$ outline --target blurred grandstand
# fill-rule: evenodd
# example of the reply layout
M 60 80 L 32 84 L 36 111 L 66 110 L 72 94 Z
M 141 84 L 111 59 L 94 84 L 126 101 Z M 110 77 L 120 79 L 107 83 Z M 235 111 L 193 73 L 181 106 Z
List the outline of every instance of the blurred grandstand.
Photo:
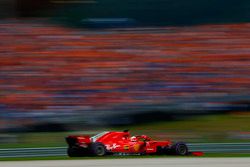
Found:
M 1 110 L 0 115 L 13 126 L 17 123 L 21 123 L 40 122 L 38 121 L 65 123 L 75 121 L 103 124 L 110 123 L 130 123 L 134 121 L 130 116 L 144 113 L 159 112 L 169 118 L 168 114 L 182 115 L 189 114 L 198 114 L 242 110 L 249 110 L 250 75 L 249 54 L 250 39 L 249 34 L 250 24 L 214 25 L 186 27 L 167 27 L 147 29 L 140 28 L 109 30 L 84 30 L 65 28 L 42 22 L 38 23 L 8 19 L 1 21 L 0 27 L 1 43 L 0 50 L 1 54 L 0 61 L 0 80 L 1 94 L 0 98 Z M 120 119 L 109 119 L 117 116 Z
M 250 56 L 250 23 L 240 23 L 249 21 L 248 1 L 226 1 L 228 8 L 218 5 L 218 1 L 210 0 L 211 9 L 207 3 L 194 5 L 189 1 L 179 0 L 160 1 L 152 5 L 152 0 L 129 0 L 122 2 L 111 0 L 83 1 L 70 1 L 29 0 L 3 1 L 1 6 L 0 35 L 0 130 L 9 130 L 36 124 L 41 125 L 45 123 L 63 129 L 60 125 L 77 123 L 100 125 L 110 124 L 114 125 L 141 122 L 140 118 L 143 116 L 143 121 L 170 120 L 191 115 L 222 113 L 230 111 L 249 111 L 250 101 Z M 135 20 L 142 25 L 152 25 L 163 24 L 168 25 L 219 22 L 238 22 L 224 25 L 205 25 L 176 27 L 172 26 L 164 27 L 138 27 L 106 29 L 77 29 L 66 27 L 51 23 L 50 17 L 61 18 L 80 24 L 92 23 L 100 18 L 103 24 L 116 22 L 123 25 L 122 20 L 129 19 L 129 26 Z M 214 15 L 204 15 L 213 11 L 217 11 Z M 174 9 L 175 3 L 182 2 L 183 6 L 176 5 Z M 117 19 L 110 20 L 110 16 Z M 193 0 L 196 4 L 200 2 Z M 99 25 L 100 21 L 94 23 Z

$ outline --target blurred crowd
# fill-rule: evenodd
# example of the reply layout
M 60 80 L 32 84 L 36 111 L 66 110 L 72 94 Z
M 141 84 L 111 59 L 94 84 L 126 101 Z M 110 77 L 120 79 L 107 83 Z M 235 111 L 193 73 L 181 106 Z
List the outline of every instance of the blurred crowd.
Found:
M 249 105 L 250 94 L 250 24 L 207 25 L 184 27 L 136 28 L 96 30 L 66 28 L 47 23 L 43 20 L 8 20 L 0 20 L 0 119 L 14 122 L 17 118 L 27 122 L 36 119 L 47 119 L 52 118 L 59 121 L 71 121 L 77 118 L 85 118 L 89 121 L 93 117 L 132 111 L 141 112 L 149 110 L 196 112 L 213 111 L 223 111 L 231 108 Z M 1 127 L 9 124 L 0 124 Z

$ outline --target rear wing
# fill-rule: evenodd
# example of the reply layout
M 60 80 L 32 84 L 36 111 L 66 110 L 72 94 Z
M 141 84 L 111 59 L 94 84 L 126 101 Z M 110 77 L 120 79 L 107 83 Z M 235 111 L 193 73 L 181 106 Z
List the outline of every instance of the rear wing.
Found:
M 67 143 L 70 147 L 74 146 L 78 146 L 82 144 L 87 144 L 91 143 L 91 139 L 90 136 L 67 136 L 65 139 Z

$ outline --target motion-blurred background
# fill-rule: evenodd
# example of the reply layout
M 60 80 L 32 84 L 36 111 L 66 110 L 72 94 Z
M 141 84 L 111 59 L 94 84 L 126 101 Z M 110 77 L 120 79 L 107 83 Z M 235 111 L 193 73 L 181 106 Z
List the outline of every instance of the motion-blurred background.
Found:
M 150 135 L 155 138 L 162 139 L 184 140 L 188 142 L 250 142 L 250 11 L 250 0 L 128 0 L 124 1 L 114 0 L 0 0 L 0 147 L 18 147 L 61 146 L 65 145 L 63 137 L 70 133 L 78 133 L 93 134 L 103 130 L 121 130 L 130 128 L 133 133 Z

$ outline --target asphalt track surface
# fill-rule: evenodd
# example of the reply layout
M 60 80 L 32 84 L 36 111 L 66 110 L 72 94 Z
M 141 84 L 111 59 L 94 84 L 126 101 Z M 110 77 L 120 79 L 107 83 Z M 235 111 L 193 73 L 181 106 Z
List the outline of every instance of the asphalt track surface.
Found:
M 184 167 L 182 166 L 189 167 L 250 167 L 250 158 L 151 158 L 147 159 L 143 159 L 119 159 L 85 160 L 60 160 L 38 161 L 12 161 L 0 162 L 0 167 L 126 167 L 130 166 L 137 167 Z

